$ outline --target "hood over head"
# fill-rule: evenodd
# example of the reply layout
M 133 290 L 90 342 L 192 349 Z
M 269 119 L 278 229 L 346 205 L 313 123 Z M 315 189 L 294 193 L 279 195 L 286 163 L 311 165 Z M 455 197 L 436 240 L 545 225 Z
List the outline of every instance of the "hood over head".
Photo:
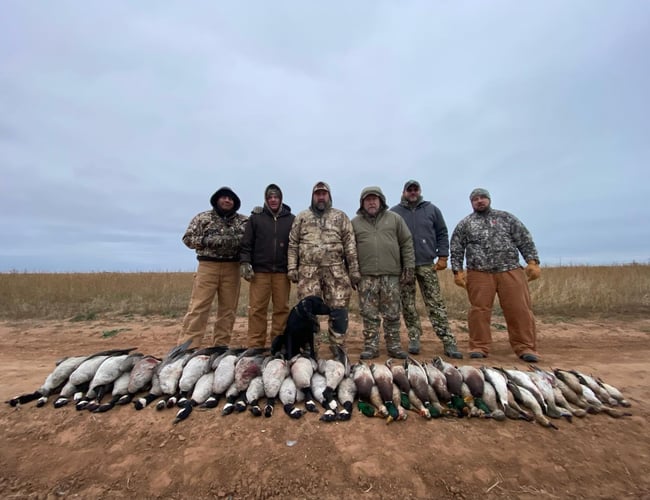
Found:
M 226 195 L 232 198 L 234 204 L 232 212 L 237 212 L 241 206 L 241 202 L 240 199 L 232 189 L 226 186 L 220 188 L 211 196 L 210 201 L 211 206 L 219 213 L 222 214 L 222 211 L 218 208 L 217 200 L 222 196 Z
M 361 193 L 360 198 L 360 206 L 359 210 L 363 210 L 363 200 L 369 195 L 376 195 L 380 200 L 380 206 L 381 206 L 380 210 L 384 210 L 388 208 L 385 196 L 382 191 L 380 187 L 376 186 L 370 186 L 364 188 Z
M 329 193 L 329 200 L 326 205 L 325 210 L 332 207 L 332 196 L 329 184 L 323 181 L 317 181 L 313 187 L 312 192 L 311 201 L 310 205 L 312 210 L 318 213 L 323 213 L 315 206 L 314 201 L 314 196 L 313 196 L 316 191 L 323 190 Z

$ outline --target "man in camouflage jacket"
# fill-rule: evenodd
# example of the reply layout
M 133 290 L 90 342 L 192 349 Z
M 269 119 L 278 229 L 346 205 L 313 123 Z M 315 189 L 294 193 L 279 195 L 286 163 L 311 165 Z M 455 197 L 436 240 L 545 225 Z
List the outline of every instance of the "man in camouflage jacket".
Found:
M 535 319 L 532 310 L 530 295 L 527 282 L 540 277 L 539 257 L 530 232 L 516 217 L 507 212 L 492 209 L 490 193 L 485 189 L 477 188 L 471 192 L 470 199 L 474 212 L 460 221 L 452 234 L 451 243 L 451 263 L 456 285 L 466 288 L 471 306 L 468 316 L 470 357 L 483 358 L 488 355 L 491 342 L 491 314 L 495 296 L 498 295 L 506 323 L 511 347 L 520 358 L 527 362 L 537 362 L 539 358 L 537 351 Z M 520 264 L 519 257 L 520 252 L 527 264 L 524 270 Z M 467 263 L 467 276 L 463 271 L 464 259 Z
M 298 284 L 297 289 L 298 300 L 311 295 L 320 296 L 331 309 L 328 324 L 328 334 L 332 350 L 335 355 L 340 351 L 335 346 L 343 347 L 348 325 L 348 309 L 352 287 L 356 287 L 360 280 L 358 261 L 354 234 L 350 219 L 343 211 L 333 208 L 330 188 L 327 183 L 320 181 L 315 184 L 312 190 L 311 206 L 297 215 L 292 225 L 289 237 L 288 258 L 288 276 L 291 281 Z
M 411 233 L 402 217 L 389 210 L 383 192 L 379 187 L 371 186 L 363 189 L 360 198 L 360 207 L 352 222 L 355 233 L 361 278 L 358 289 L 359 295 L 360 312 L 363 322 L 364 349 L 361 354 L 361 359 L 373 359 L 379 356 L 379 330 L 382 320 L 387 351 L 390 357 L 403 359 L 407 358 L 407 354 L 402 350 L 400 338 L 400 314 L 401 308 L 400 285 L 412 284 L 414 277 L 415 258 Z
M 442 341 L 445 355 L 460 360 L 462 355 L 457 348 L 456 340 L 450 328 L 445 304 L 442 298 L 437 272 L 446 269 L 449 252 L 449 241 L 448 230 L 441 211 L 436 205 L 422 198 L 420 182 L 410 179 L 404 186 L 400 204 L 390 208 L 404 219 L 413 236 L 415 256 L 415 274 L 431 324 L 438 338 Z M 410 285 L 402 286 L 401 291 L 402 311 L 409 338 L 409 354 L 420 354 L 422 328 L 416 305 L 416 285 L 415 281 Z
M 238 304 L 240 288 L 240 260 L 241 242 L 247 218 L 237 213 L 241 205 L 239 197 L 228 187 L 222 187 L 215 192 L 210 199 L 212 209 L 198 214 L 192 219 L 182 239 L 186 246 L 196 251 L 198 267 L 194 277 L 192 292 L 189 307 L 183 321 L 179 344 L 191 339 L 193 345 L 197 346 L 201 344 L 207 325 L 213 300 L 217 294 L 217 315 L 213 330 L 210 344 L 226 350 L 230 341 Z

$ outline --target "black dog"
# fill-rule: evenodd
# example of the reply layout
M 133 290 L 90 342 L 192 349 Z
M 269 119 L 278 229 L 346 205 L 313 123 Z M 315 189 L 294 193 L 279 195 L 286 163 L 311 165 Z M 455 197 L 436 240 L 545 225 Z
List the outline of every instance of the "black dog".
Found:
M 331 311 L 319 296 L 309 296 L 302 299 L 299 303 L 294 306 L 290 312 L 284 332 L 273 339 L 271 346 L 271 354 L 282 353 L 286 359 L 290 359 L 297 354 L 302 352 L 310 356 L 315 359 L 316 356 L 314 346 L 314 334 L 318 332 L 320 327 L 317 315 L 329 315 Z

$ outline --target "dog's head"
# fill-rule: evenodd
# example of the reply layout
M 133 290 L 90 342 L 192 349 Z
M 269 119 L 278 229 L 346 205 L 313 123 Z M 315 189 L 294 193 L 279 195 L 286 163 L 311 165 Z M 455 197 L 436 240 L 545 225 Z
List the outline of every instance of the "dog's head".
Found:
M 302 299 L 297 306 L 299 313 L 307 317 L 313 317 L 319 315 L 330 315 L 331 309 L 324 302 L 321 297 L 315 296 L 309 296 Z

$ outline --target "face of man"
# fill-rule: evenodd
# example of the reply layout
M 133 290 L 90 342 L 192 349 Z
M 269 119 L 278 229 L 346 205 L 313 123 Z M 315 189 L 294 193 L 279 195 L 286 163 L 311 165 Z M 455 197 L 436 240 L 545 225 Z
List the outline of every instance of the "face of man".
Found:
M 218 198 L 217 203 L 220 209 L 226 212 L 231 211 L 234 207 L 234 200 L 228 195 L 223 195 Z
M 329 191 L 319 189 L 314 192 L 313 197 L 313 203 L 318 210 L 325 210 L 326 206 L 329 201 Z
M 363 207 L 364 211 L 368 213 L 371 216 L 375 216 L 379 211 L 380 205 L 380 201 L 379 197 L 373 194 L 371 194 L 366 196 L 363 200 Z
M 278 195 L 274 194 L 272 194 L 267 197 L 267 204 L 272 211 L 276 213 L 279 208 L 281 203 L 281 199 Z
M 406 189 L 403 193 L 404 198 L 410 203 L 415 203 L 418 199 L 420 195 L 421 191 L 419 186 L 413 184 L 409 186 Z
M 483 212 L 487 210 L 490 206 L 490 199 L 483 195 L 479 195 L 471 198 L 471 202 L 474 212 Z

